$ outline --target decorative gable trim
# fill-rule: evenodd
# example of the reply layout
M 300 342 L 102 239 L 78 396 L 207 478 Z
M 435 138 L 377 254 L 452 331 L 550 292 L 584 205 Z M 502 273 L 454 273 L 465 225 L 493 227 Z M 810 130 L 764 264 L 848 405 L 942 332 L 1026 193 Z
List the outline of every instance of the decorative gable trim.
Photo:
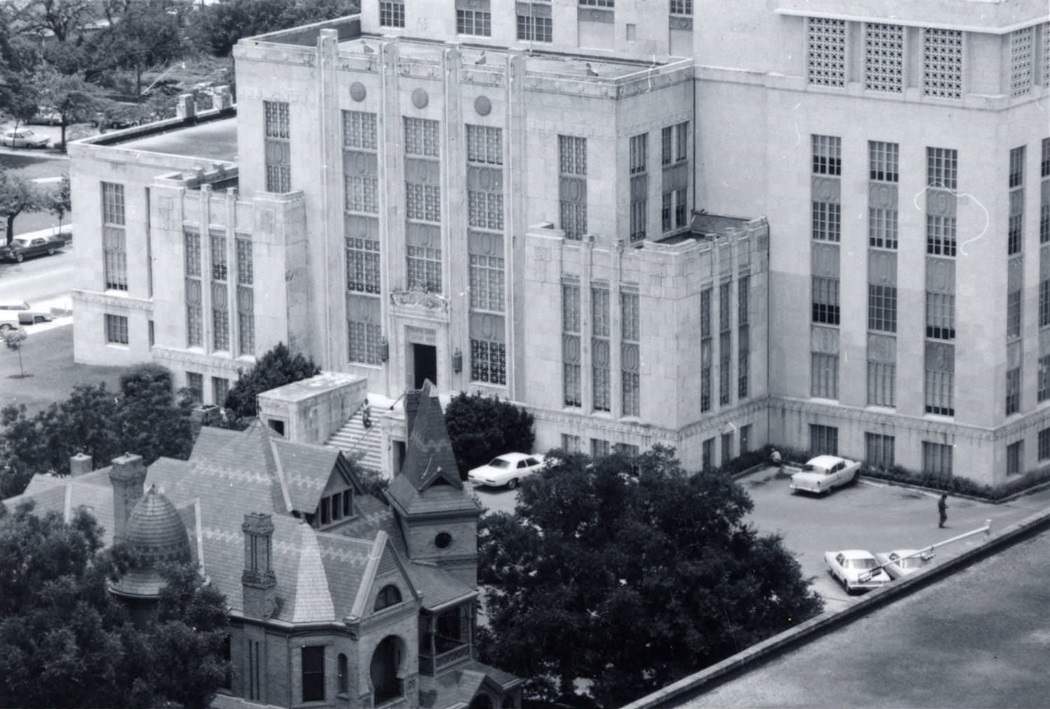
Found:
M 386 532 L 380 529 L 376 535 L 354 602 L 348 622 L 358 622 L 363 618 L 374 613 L 369 602 L 378 576 L 386 576 L 390 571 L 397 571 L 415 602 L 421 602 L 421 596 L 415 587 L 401 559 L 392 545 Z M 410 600 L 404 597 L 403 601 Z

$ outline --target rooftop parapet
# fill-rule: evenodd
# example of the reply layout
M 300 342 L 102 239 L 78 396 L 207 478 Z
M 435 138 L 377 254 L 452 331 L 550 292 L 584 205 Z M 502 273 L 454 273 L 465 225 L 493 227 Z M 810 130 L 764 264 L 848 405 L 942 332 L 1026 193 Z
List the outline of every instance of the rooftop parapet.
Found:
M 780 14 L 813 17 L 824 17 L 881 23 L 890 22 L 901 25 L 932 26 L 982 33 L 1001 34 L 1046 21 L 1048 17 L 1047 0 L 921 0 L 875 0 L 859 3 L 854 0 L 774 0 L 774 11 Z

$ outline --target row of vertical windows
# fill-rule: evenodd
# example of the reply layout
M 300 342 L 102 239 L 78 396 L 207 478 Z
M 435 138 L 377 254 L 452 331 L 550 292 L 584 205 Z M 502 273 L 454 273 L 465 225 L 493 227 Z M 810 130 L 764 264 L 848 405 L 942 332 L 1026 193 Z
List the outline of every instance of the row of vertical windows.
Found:
M 710 411 L 712 396 L 712 368 L 713 352 L 712 329 L 712 290 L 709 286 L 701 291 L 700 323 L 701 327 L 701 412 Z
M 381 365 L 382 334 L 380 325 L 374 323 L 356 320 L 348 320 L 348 357 L 351 362 L 373 365 Z
M 684 122 L 671 126 L 663 127 L 661 134 L 661 165 L 667 166 L 687 160 L 687 147 L 689 123 Z
M 742 276 L 738 281 L 738 370 L 737 374 L 738 384 L 738 399 L 742 400 L 749 397 L 750 349 L 750 319 L 749 315 L 750 299 L 750 276 Z
M 203 346 L 203 326 L 201 280 L 201 244 L 199 232 L 186 229 L 184 233 L 184 247 L 187 315 L 187 347 Z
M 380 294 L 380 246 L 379 241 L 358 237 L 346 237 L 345 242 L 347 290 L 354 292 L 372 294 Z
M 503 312 L 504 306 L 504 258 L 495 256 L 469 254 L 470 303 L 472 309 L 496 312 Z
M 436 248 L 408 245 L 406 249 L 408 286 L 410 290 L 422 290 L 428 292 L 441 292 L 441 253 L 441 248 Z
M 559 207 L 560 225 L 567 239 L 580 240 L 587 230 L 587 140 L 582 137 L 558 135 L 559 163 Z
M 732 325 L 730 315 L 730 304 L 731 282 L 727 281 L 719 285 L 719 345 L 720 349 L 719 388 L 719 405 L 729 405 L 731 398 L 730 379 L 731 357 L 731 331 Z
M 632 243 L 646 238 L 648 207 L 647 195 L 648 191 L 647 161 L 648 145 L 648 134 L 644 133 L 630 138 L 629 143 L 630 215 L 629 235 Z
M 440 146 L 438 136 L 439 121 L 434 120 L 404 117 L 405 155 L 410 156 L 436 158 L 440 157 Z
M 467 161 L 472 164 L 491 165 L 503 165 L 502 140 L 502 129 L 495 127 L 488 127 L 467 124 L 466 128 L 467 146 Z
M 837 136 L 830 136 L 813 134 L 812 139 L 812 173 L 817 175 L 841 176 L 841 138 Z

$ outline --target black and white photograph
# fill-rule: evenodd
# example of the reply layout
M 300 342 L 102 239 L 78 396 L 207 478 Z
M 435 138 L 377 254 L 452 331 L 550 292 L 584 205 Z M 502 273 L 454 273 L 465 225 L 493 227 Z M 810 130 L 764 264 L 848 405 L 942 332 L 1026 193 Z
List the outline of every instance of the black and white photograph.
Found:
M 0 709 L 1037 709 L 1050 706 L 1050 7 L 1047 0 L 0 0 Z

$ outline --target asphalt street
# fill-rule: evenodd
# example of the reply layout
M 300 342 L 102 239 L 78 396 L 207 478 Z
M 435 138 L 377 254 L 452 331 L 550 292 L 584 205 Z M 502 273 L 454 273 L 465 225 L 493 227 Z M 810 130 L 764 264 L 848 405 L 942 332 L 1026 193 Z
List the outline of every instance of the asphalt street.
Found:
M 72 246 L 66 248 L 52 256 L 43 256 L 26 260 L 20 264 L 4 262 L 0 263 L 0 303 L 12 301 L 27 301 L 32 307 L 37 307 L 39 303 L 60 298 L 69 294 L 73 281 L 75 264 Z

